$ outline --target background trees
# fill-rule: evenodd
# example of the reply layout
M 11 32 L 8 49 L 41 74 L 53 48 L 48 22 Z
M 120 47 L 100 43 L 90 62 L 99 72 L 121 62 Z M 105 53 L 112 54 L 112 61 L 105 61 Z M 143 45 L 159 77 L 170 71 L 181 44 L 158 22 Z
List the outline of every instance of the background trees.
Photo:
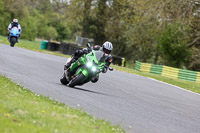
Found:
M 174 24 L 172 25 L 166 25 L 162 32 L 158 36 L 158 46 L 160 53 L 163 58 L 163 62 L 167 65 L 171 66 L 180 67 L 186 63 L 186 62 L 190 60 L 190 56 L 191 56 L 190 50 L 187 45 L 185 40 L 183 39 L 187 37 L 184 34 L 184 32 L 182 32 L 180 24 Z
M 0 15 L 1 13 L 0 20 L 0 34 L 5 36 L 7 33 L 7 27 L 9 23 L 11 17 L 11 13 L 10 15 L 6 10 L 7 10 L 5 7 L 5 0 L 1 0 L 0 3 Z
M 48 0 L 14 0 L 16 1 L 10 0 L 1 0 L 0 7 L 1 16 L 0 19 L 0 25 L 2 25 L 2 32 L 0 32 L 1 35 L 6 35 L 7 33 L 7 27 L 10 22 L 12 22 L 13 17 L 14 18 L 18 18 L 20 25 L 21 23 L 22 31 L 21 38 L 27 39 L 29 40 L 33 40 L 37 37 L 38 37 L 50 40 L 53 39 L 60 41 L 67 39 L 69 39 L 71 33 L 70 29 L 66 20 L 65 14 L 60 10 L 61 4 L 56 4 L 56 0 L 55 2 Z
M 144 62 L 167 65 L 182 68 L 187 68 L 193 70 L 200 70 L 200 3 L 196 0 L 61 0 L 0 0 L 0 35 L 6 35 L 7 31 L 7 27 L 14 17 L 19 19 L 19 22 L 22 27 L 22 38 L 33 40 L 37 37 L 50 40 L 52 39 L 60 41 L 68 39 L 74 39 L 78 35 L 85 37 L 94 38 L 96 44 L 101 45 L 104 41 L 108 40 L 112 42 L 114 46 L 113 54 L 125 57 L 129 62 L 133 62 L 137 60 Z

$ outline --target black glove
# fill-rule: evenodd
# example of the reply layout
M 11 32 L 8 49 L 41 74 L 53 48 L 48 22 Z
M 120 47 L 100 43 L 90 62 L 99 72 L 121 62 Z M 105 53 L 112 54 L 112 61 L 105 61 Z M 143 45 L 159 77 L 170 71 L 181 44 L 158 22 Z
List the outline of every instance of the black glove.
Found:
M 86 48 L 82 48 L 84 49 L 82 50 L 84 54 L 88 54 L 89 52 L 90 51 Z
M 74 57 L 79 57 L 83 55 L 83 51 L 81 50 L 76 50 L 74 54 Z
M 90 46 L 88 49 L 87 47 L 88 53 L 92 51 L 92 48 Z

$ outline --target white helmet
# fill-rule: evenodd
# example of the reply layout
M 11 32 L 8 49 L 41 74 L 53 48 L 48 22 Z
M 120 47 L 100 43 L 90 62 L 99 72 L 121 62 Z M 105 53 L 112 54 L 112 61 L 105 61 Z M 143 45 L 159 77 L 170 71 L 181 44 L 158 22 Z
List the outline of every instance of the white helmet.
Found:
M 111 42 L 107 41 L 103 44 L 102 48 L 103 46 L 103 50 L 106 54 L 110 54 L 112 51 L 113 47 Z
M 13 19 L 14 24 L 15 23 L 18 23 L 18 19 Z

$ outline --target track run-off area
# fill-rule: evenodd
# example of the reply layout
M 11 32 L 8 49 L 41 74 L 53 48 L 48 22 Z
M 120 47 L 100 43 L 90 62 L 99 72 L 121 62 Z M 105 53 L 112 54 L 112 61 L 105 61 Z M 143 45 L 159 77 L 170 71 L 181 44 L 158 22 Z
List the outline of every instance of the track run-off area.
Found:
M 110 70 L 105 74 L 100 74 L 100 80 L 95 84 L 90 82 L 82 86 L 78 86 L 74 88 L 62 85 L 59 80 L 63 73 L 63 66 L 66 61 L 66 58 L 33 51 L 28 50 L 16 47 L 11 47 L 8 45 L 0 44 L 0 74 L 9 78 L 14 82 L 40 95 L 43 95 L 65 104 L 70 107 L 82 109 L 93 117 L 106 120 L 110 122 L 114 125 L 120 125 L 128 133 L 200 133 L 200 95 L 186 91 L 177 87 L 166 84 L 144 77 L 115 70 L 111 72 Z

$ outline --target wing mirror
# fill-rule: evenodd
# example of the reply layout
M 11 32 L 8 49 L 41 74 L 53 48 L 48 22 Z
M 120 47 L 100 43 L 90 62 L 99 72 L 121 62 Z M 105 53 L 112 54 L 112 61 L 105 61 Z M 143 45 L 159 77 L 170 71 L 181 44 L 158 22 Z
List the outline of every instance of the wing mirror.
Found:
M 90 48 L 91 48 L 91 47 L 90 43 L 87 43 L 87 47 Z

